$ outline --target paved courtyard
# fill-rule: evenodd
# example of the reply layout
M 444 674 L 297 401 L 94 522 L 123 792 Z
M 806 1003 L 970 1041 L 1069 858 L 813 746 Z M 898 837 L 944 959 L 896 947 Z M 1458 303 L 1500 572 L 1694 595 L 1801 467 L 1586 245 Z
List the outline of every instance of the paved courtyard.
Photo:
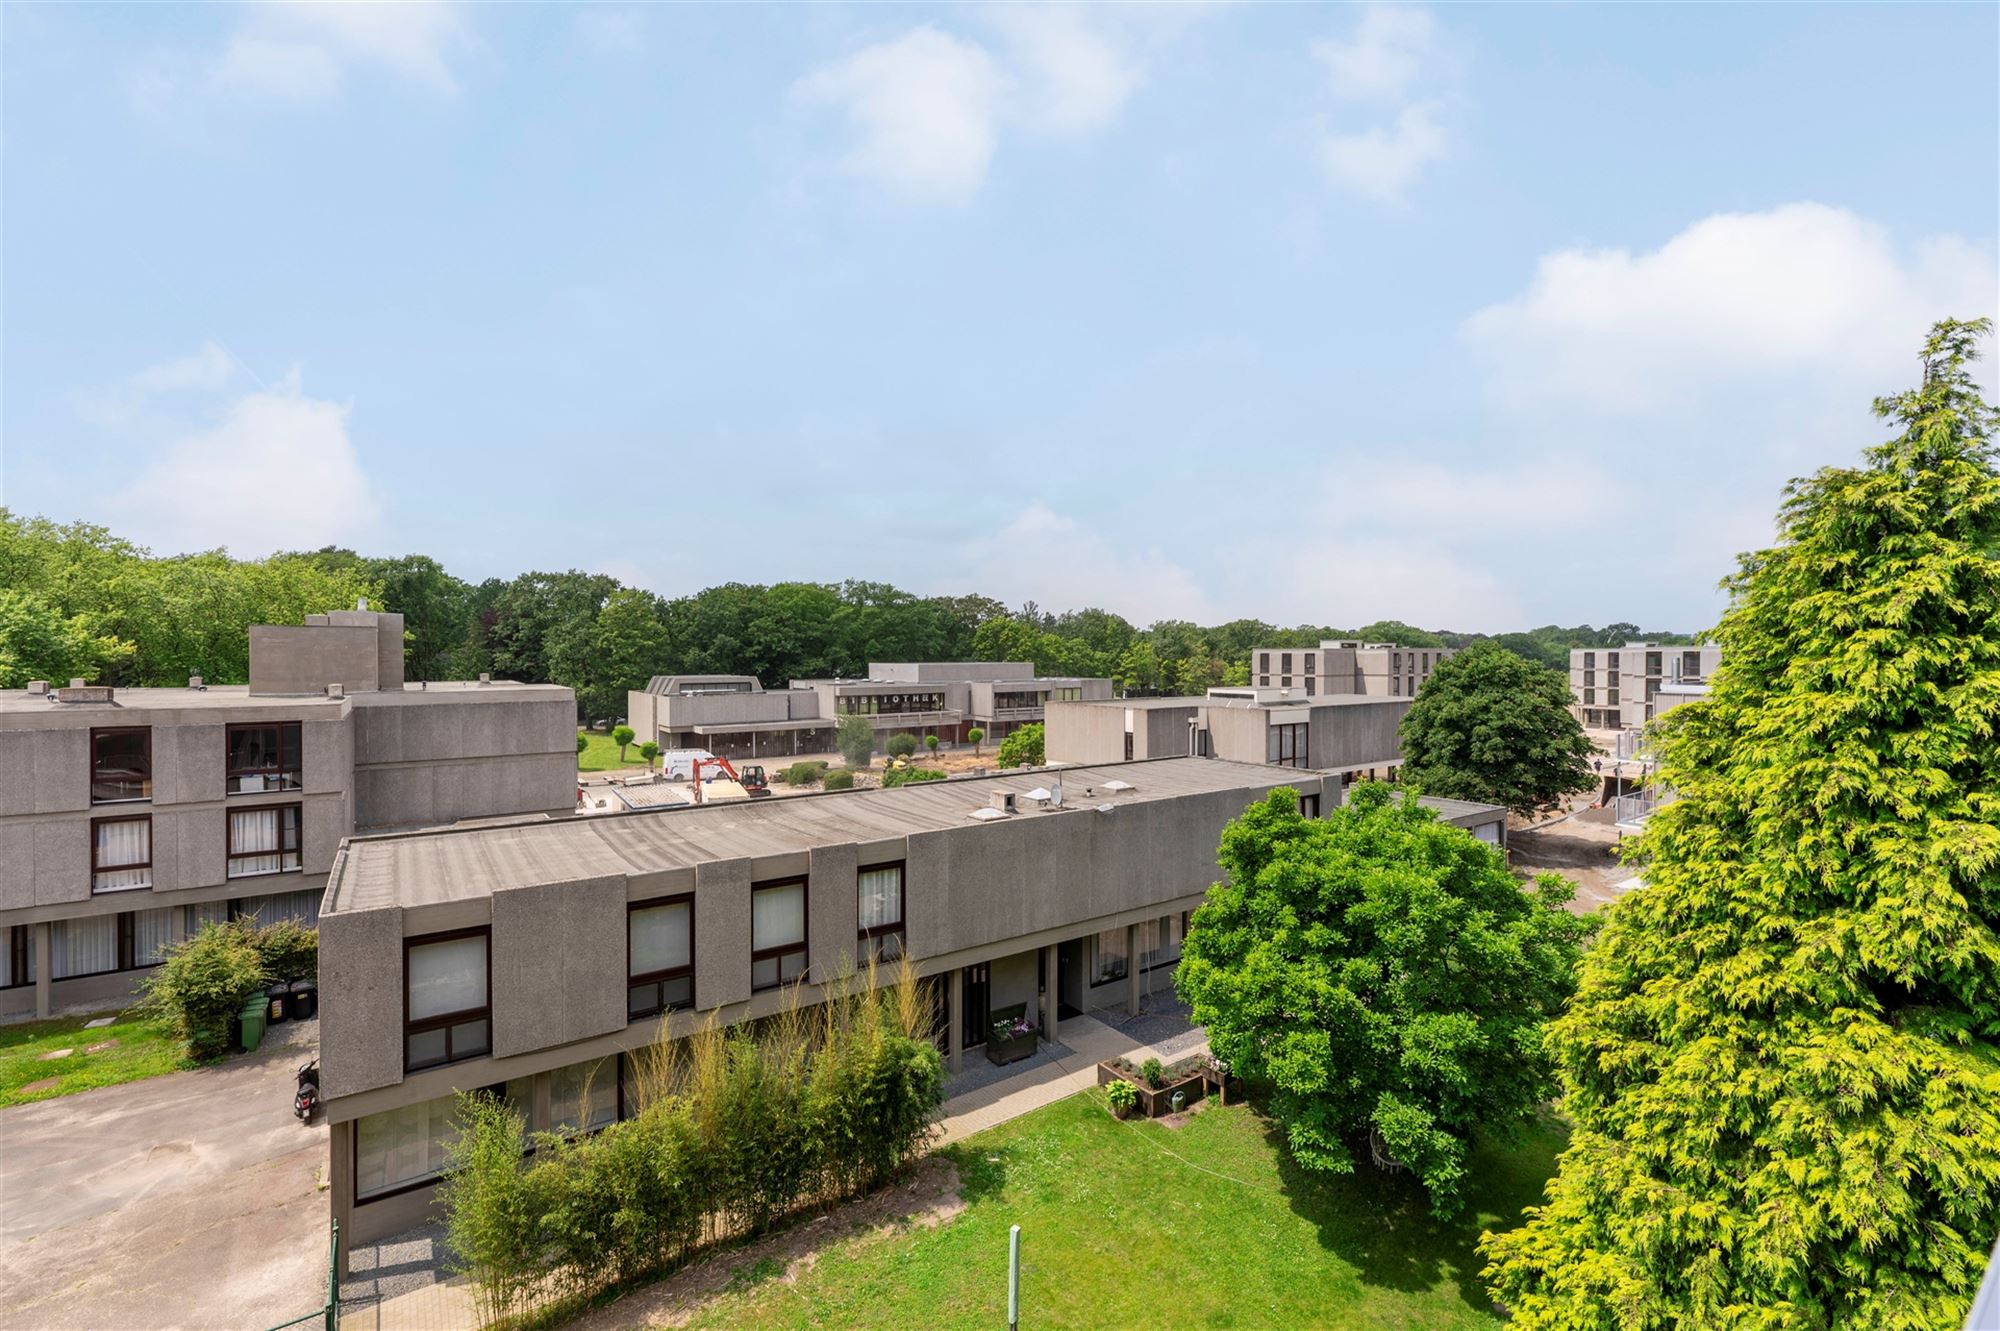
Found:
M 325 1291 L 328 1208 L 321 1186 L 328 1160 L 327 1129 L 301 1127 L 291 1109 L 297 1066 L 313 1054 L 317 1022 L 275 1026 L 259 1053 L 224 1064 L 0 1110 L 0 1282 L 8 1331 L 145 1331 L 172 1328 L 260 1331 L 320 1307 Z

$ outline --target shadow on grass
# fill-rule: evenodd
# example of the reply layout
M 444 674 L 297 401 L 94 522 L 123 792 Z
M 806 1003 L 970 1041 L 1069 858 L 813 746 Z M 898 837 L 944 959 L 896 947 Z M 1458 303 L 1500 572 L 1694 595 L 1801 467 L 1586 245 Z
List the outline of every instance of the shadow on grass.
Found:
M 1479 1275 L 1484 1264 L 1476 1245 L 1486 1229 L 1507 1230 L 1520 1222 L 1522 1208 L 1539 1202 L 1567 1136 L 1567 1127 L 1547 1112 L 1512 1141 L 1480 1140 L 1470 1158 L 1464 1208 L 1448 1221 L 1432 1215 L 1427 1194 L 1415 1176 L 1382 1172 L 1372 1164 L 1365 1150 L 1358 1152 L 1353 1174 L 1331 1175 L 1305 1170 L 1290 1155 L 1282 1125 L 1266 1115 L 1265 1137 L 1277 1155 L 1282 1184 L 1293 1213 L 1313 1223 L 1320 1245 L 1354 1267 L 1364 1284 L 1409 1293 L 1429 1290 L 1447 1277 L 1455 1283 L 1466 1306 L 1488 1312 L 1495 1307 Z M 1253 1099 L 1251 1107 L 1264 1116 L 1264 1106 Z

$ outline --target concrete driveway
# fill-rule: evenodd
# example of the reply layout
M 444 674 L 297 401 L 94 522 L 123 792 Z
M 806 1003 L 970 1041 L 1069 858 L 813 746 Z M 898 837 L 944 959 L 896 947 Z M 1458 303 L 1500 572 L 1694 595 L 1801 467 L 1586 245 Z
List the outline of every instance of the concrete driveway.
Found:
M 297 1067 L 314 1053 L 316 1022 L 275 1026 L 259 1053 L 230 1063 L 0 1110 L 0 1282 L 8 1331 L 97 1331 L 101 1328 L 220 1328 L 259 1331 L 319 1308 L 325 1294 L 328 1204 L 320 1185 L 328 1165 L 327 1129 L 302 1127 L 290 1111 Z

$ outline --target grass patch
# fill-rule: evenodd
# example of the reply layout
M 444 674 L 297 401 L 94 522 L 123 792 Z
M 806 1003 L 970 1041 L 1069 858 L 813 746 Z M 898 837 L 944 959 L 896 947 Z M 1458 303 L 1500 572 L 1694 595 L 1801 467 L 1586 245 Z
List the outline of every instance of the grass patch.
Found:
M 789 1285 L 759 1267 L 699 1309 L 688 1325 L 696 1329 L 852 1326 L 913 1331 L 1004 1327 L 1008 1226 L 1023 1226 L 1022 1324 L 1093 1331 L 1119 1326 L 1368 1328 L 1481 1329 L 1501 1326 L 1481 1285 L 1475 1243 L 1482 1229 L 1517 1224 L 1522 1206 L 1538 1201 L 1565 1133 L 1551 1122 L 1511 1148 L 1487 1147 L 1475 1156 L 1467 1213 L 1454 1223 L 1434 1220 L 1417 1185 L 1370 1170 L 1331 1181 L 1305 1177 L 1291 1165 L 1272 1123 L 1245 1106 L 1210 1107 L 1177 1129 L 1111 1119 L 1098 1090 L 1064 1100 L 948 1148 L 959 1167 L 967 1208 L 949 1223 L 841 1241 Z
M 57 1018 L 0 1027 L 0 1107 L 35 1102 L 101 1087 L 134 1081 L 189 1067 L 176 1040 L 165 1025 L 120 1013 L 112 1025 L 85 1030 L 85 1022 L 107 1014 L 99 1013 Z M 44 1061 L 41 1055 L 64 1048 L 74 1051 L 64 1058 Z M 90 1054 L 87 1047 L 116 1040 L 115 1046 Z M 23 1089 L 53 1078 L 54 1084 L 31 1091 Z
M 625 761 L 620 760 L 618 747 L 605 732 L 578 731 L 587 740 L 587 746 L 578 756 L 578 767 L 581 772 L 621 771 L 627 768 L 640 769 L 646 766 L 639 752 L 639 745 L 637 741 L 627 747 Z

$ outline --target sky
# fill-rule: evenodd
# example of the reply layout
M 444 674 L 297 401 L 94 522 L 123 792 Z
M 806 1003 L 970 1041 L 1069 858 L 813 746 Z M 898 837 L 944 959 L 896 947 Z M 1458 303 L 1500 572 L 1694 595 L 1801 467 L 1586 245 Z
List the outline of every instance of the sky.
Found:
M 1473 631 L 1620 621 L 1689 631 L 1714 624 L 1736 553 L 1767 544 L 1783 484 L 1881 439 L 1869 402 L 1911 384 L 1930 321 L 2000 313 L 2000 9 L 1992 6 L 904 6 L 5 5 L 0 16 L 0 503 L 17 512 L 101 523 L 162 553 L 224 546 L 240 557 L 338 542 L 374 554 L 429 553 L 468 579 L 574 566 L 675 595 L 725 581 L 876 579 L 909 589 L 1212 623 L 1238 617 L 1351 627 L 1382 618 Z

